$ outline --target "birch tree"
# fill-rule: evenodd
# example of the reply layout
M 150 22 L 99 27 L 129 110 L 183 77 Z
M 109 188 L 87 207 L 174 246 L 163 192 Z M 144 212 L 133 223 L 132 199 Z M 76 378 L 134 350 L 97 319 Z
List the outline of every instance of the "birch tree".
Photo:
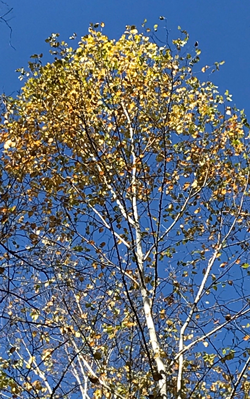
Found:
M 54 59 L 44 64 L 40 55 L 34 55 L 27 71 L 21 70 L 24 81 L 21 94 L 16 98 L 8 98 L 3 106 L 1 132 L 1 268 L 1 328 L 0 389 L 3 398 L 93 398 L 128 399 L 165 398 L 247 398 L 249 389 L 249 263 L 249 149 L 248 124 L 244 112 L 233 107 L 230 92 L 221 95 L 214 84 L 204 79 L 213 70 L 207 66 L 198 67 L 200 49 L 190 49 L 187 32 L 183 31 L 171 46 L 160 46 L 133 26 L 128 26 L 119 40 L 109 39 L 103 32 L 104 24 L 90 26 L 88 34 L 73 48 L 53 33 L 48 40 Z

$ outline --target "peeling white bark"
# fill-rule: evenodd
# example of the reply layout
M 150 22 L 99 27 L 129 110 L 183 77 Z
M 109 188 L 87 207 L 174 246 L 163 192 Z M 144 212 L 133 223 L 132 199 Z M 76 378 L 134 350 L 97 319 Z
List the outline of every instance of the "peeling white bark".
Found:
M 152 314 L 152 306 L 150 298 L 147 291 L 145 282 L 144 273 L 144 258 L 142 248 L 142 239 L 139 218 L 137 204 L 136 163 L 137 160 L 135 152 L 134 137 L 134 133 L 129 115 L 125 106 L 122 103 L 123 110 L 127 120 L 129 127 L 131 148 L 132 164 L 132 177 L 131 181 L 132 201 L 132 205 L 134 221 L 133 220 L 132 228 L 133 226 L 135 231 L 136 245 L 136 253 L 138 269 L 140 280 L 140 289 L 143 302 L 144 313 L 148 330 L 150 342 L 154 356 L 155 364 L 156 362 L 157 371 L 162 377 L 158 382 L 159 390 L 162 398 L 166 398 L 167 385 L 166 384 L 166 368 L 164 363 L 161 357 L 159 341 L 158 340 L 155 326 Z

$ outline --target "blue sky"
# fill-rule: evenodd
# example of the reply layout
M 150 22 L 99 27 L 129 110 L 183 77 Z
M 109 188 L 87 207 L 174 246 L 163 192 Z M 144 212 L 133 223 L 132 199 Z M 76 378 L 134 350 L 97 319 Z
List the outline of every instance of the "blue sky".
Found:
M 48 55 L 49 47 L 44 40 L 53 32 L 59 33 L 64 41 L 75 31 L 79 37 L 86 34 L 90 22 L 105 22 L 105 34 L 112 38 L 118 38 L 124 30 L 125 26 L 134 24 L 139 27 L 146 17 L 150 26 L 158 22 L 161 15 L 166 17 L 170 40 L 175 39 L 178 34 L 177 26 L 179 25 L 190 33 L 189 51 L 198 39 L 202 54 L 199 69 L 205 64 L 212 65 L 214 61 L 226 60 L 225 63 L 219 72 L 207 77 L 219 86 L 220 91 L 224 93 L 227 88 L 233 96 L 233 100 L 238 108 L 244 108 L 250 120 L 250 78 L 249 74 L 250 54 L 250 0 L 231 1 L 219 0 L 202 1 L 168 0 L 72 0 L 5 0 L 13 10 L 10 15 L 9 22 L 13 30 L 12 35 L 12 44 L 15 50 L 9 45 L 9 31 L 4 23 L 0 24 L 1 41 L 0 46 L 1 55 L 0 62 L 0 91 L 13 95 L 21 87 L 15 70 L 20 67 L 26 67 L 30 55 L 43 52 L 46 60 L 50 59 Z M 0 14 L 7 10 L 4 6 L 0 3 Z

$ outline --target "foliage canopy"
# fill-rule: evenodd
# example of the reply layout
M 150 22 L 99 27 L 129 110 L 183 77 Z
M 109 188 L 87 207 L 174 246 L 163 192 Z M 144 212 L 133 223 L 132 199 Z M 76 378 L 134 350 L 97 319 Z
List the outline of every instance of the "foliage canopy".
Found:
M 128 27 L 119 40 L 111 40 L 103 34 L 103 24 L 91 27 L 75 49 L 58 40 L 58 34 L 53 34 L 48 40 L 55 61 L 44 65 L 37 54 L 29 65 L 29 71 L 21 93 L 17 98 L 5 98 L 2 110 L 0 210 L 1 218 L 0 260 L 1 296 L 1 330 L 0 387 L 5 398 L 139 398 L 218 398 L 249 397 L 249 352 L 247 346 L 249 335 L 248 255 L 249 251 L 249 141 L 244 129 L 248 126 L 243 112 L 231 107 L 229 92 L 221 97 L 213 83 L 198 80 L 199 72 L 192 71 L 199 59 L 200 50 L 196 48 L 193 55 L 184 52 L 188 34 L 182 30 L 182 38 L 173 41 L 174 49 L 166 45 L 161 47 L 132 27 Z

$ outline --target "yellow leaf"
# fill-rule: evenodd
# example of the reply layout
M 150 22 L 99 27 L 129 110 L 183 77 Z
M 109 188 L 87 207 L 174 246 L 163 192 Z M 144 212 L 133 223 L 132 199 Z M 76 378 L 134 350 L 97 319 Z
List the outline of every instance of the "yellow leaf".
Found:
M 202 67 L 201 71 L 204 73 L 206 72 L 206 70 L 210 67 L 206 65 L 207 66 Z
M 4 145 L 4 149 L 6 150 L 10 148 L 15 147 L 15 143 L 10 139 L 6 141 Z
M 101 389 L 97 389 L 94 393 L 94 398 L 96 399 L 100 399 L 102 396 L 102 390 Z

